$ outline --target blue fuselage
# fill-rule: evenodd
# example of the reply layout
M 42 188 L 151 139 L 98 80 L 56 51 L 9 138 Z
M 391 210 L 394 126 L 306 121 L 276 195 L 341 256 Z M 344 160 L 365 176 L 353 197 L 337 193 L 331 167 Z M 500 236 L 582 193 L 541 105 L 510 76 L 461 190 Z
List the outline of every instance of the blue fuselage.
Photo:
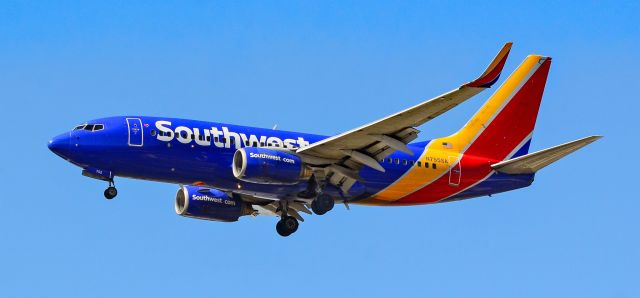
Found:
M 244 182 L 235 178 L 231 167 L 234 154 L 238 148 L 248 146 L 292 149 L 322 140 L 325 136 L 201 121 L 169 118 L 132 116 L 103 118 L 87 122 L 91 127 L 82 125 L 71 131 L 57 136 L 50 141 L 49 148 L 58 155 L 81 168 L 122 177 L 188 185 L 192 184 L 205 185 L 223 190 L 268 198 L 291 198 L 307 188 L 307 181 L 291 185 L 264 184 Z M 408 145 L 414 155 L 398 152 L 389 157 L 392 162 L 383 162 L 385 173 L 364 166 L 360 172 L 363 182 L 357 182 L 347 194 L 335 187 L 328 187 L 325 191 L 338 198 L 347 198 L 354 201 L 366 198 L 380 191 L 398 179 L 416 162 L 428 142 L 421 142 Z M 496 173 L 488 180 L 450 199 L 459 199 L 491 194 L 527 186 L 533 179 L 533 175 L 502 175 Z

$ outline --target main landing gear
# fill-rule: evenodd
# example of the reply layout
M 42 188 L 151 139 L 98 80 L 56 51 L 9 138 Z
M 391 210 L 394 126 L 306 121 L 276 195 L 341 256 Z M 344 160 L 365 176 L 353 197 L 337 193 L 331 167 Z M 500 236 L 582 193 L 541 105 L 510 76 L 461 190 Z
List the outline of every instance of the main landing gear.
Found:
M 286 237 L 296 232 L 299 226 L 298 220 L 291 216 L 284 216 L 277 222 L 276 226 L 276 230 L 278 234 L 284 237 Z
M 333 209 L 334 205 L 334 200 L 330 195 L 322 193 L 321 193 L 312 201 L 311 206 L 311 208 L 314 213 L 318 215 L 322 215 Z
M 115 187 L 114 181 L 113 180 L 109 180 L 109 187 L 104 191 L 104 195 L 106 199 L 110 200 L 116 197 L 117 195 L 117 190 Z
M 306 199 L 314 198 L 311 202 L 311 208 L 315 215 L 322 215 L 332 210 L 334 206 L 334 202 L 333 198 L 329 195 L 323 192 L 326 182 L 324 179 L 318 179 L 314 173 L 310 178 L 308 182 L 307 189 L 299 193 L 298 197 Z
M 292 216 L 288 215 L 288 210 L 289 206 L 287 201 L 280 201 L 280 205 L 276 212 L 280 211 L 280 217 L 281 219 L 277 222 L 276 226 L 276 230 L 279 235 L 286 237 L 296 232 L 299 226 L 298 220 Z

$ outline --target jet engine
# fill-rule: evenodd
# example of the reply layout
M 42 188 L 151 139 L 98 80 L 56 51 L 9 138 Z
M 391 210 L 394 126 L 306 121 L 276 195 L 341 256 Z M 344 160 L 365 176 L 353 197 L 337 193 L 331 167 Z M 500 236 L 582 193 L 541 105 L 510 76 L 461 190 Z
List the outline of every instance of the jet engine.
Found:
M 240 216 L 247 215 L 252 213 L 252 209 L 250 205 L 237 198 L 231 197 L 224 192 L 217 189 L 194 186 L 184 186 L 177 191 L 175 203 L 175 210 L 178 215 L 188 217 L 208 220 L 230 222 L 237 221 Z
M 300 157 L 293 153 L 274 149 L 250 147 L 245 147 L 237 150 L 234 155 L 232 166 L 234 176 L 240 180 L 255 183 L 288 185 L 297 183 L 303 178 L 309 176 Z

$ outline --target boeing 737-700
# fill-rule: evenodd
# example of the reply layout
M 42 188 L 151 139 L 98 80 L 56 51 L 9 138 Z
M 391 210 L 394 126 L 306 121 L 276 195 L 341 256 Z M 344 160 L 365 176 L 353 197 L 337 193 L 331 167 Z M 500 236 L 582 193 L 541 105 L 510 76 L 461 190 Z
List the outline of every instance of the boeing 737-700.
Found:
M 434 98 L 379 120 L 334 136 L 327 136 L 210 122 L 162 117 L 136 116 L 110 117 L 88 121 L 50 140 L 49 149 L 59 156 L 82 169 L 82 175 L 109 182 L 103 196 L 110 200 L 117 195 L 113 178 L 122 177 L 169 183 L 180 185 L 175 198 L 175 210 L 179 215 L 200 219 L 231 222 L 247 215 L 269 215 L 279 217 L 275 230 L 282 236 L 288 236 L 295 232 L 303 219 L 300 213 L 321 215 L 331 211 L 335 203 L 385 206 L 416 205 L 449 202 L 494 194 L 526 187 L 533 183 L 535 172 L 601 137 L 592 136 L 529 154 L 532 136 L 552 59 L 539 55 L 529 55 L 467 123 L 454 134 L 425 141 L 414 142 L 420 134 L 418 127 L 494 85 L 499 78 L 512 45 L 507 42 L 479 78 Z

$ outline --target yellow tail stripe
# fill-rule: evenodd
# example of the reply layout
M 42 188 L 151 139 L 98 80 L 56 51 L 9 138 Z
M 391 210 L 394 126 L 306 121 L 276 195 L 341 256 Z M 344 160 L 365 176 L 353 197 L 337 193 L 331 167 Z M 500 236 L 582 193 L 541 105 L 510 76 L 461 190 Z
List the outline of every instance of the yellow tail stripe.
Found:
M 451 165 L 455 164 L 454 160 L 458 160 L 474 139 L 478 136 L 512 96 L 516 90 L 538 65 L 541 56 L 535 55 L 530 55 L 523 62 L 509 77 L 461 130 L 450 136 L 432 140 L 425 149 L 419 160 L 424 164 L 426 160 L 445 161 L 451 162 L 439 162 L 436 170 L 414 166 L 395 182 L 372 197 L 371 203 L 378 204 L 395 201 L 418 190 L 432 182 L 447 172 Z

